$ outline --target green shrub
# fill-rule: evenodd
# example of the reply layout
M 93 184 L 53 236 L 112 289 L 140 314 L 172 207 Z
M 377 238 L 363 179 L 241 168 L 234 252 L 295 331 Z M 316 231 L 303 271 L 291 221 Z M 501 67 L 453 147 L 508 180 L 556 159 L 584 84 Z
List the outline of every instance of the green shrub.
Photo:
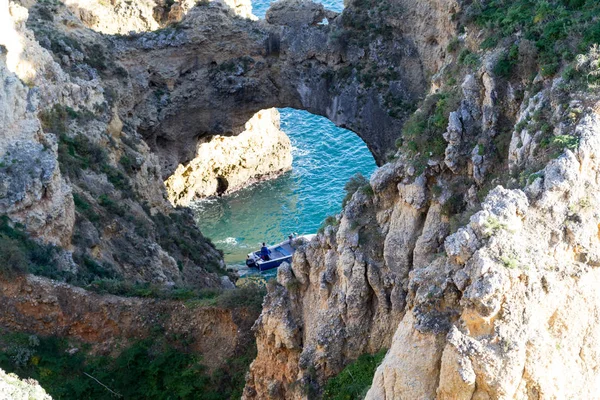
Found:
M 59 163 L 62 172 L 66 175 L 72 178 L 79 178 L 82 170 L 92 169 L 96 170 L 106 163 L 108 158 L 104 149 L 94 144 L 86 137 L 80 134 L 74 137 L 70 137 L 63 133 L 59 137 L 58 155 Z
M 5 334 L 2 339 L 5 349 L 0 355 L 0 366 L 7 371 L 15 372 L 22 377 L 37 379 L 53 398 L 62 399 L 115 399 L 115 393 L 126 399 L 197 399 L 200 392 L 205 399 L 228 399 L 227 391 L 220 392 L 212 386 L 211 377 L 205 367 L 201 365 L 199 357 L 176 348 L 162 339 L 146 339 L 134 342 L 115 358 L 92 355 L 83 350 L 71 355 L 68 351 L 71 347 L 64 339 L 39 337 L 32 341 L 30 336 L 19 334 Z M 14 362 L 16 355 L 25 360 L 20 366 Z
M 66 108 L 60 105 L 56 104 L 51 108 L 40 112 L 39 117 L 42 125 L 42 129 L 46 132 L 54 133 L 58 135 L 64 134 L 67 130 L 67 127 L 70 115 L 67 113 Z
M 359 189 L 364 191 L 368 191 L 367 187 L 370 188 L 369 182 L 362 174 L 358 173 L 349 179 L 346 183 L 344 187 L 346 194 L 342 201 L 342 207 L 345 207 L 352 197 Z
M 57 249 L 50 245 L 45 245 L 38 243 L 31 239 L 25 231 L 23 226 L 19 224 L 13 224 L 5 214 L 0 217 L 0 253 L 3 257 L 0 261 L 0 273 L 8 275 L 20 274 L 29 272 L 38 275 L 46 276 L 55 279 L 61 276 L 55 264 L 54 259 Z
M 474 53 L 473 53 L 467 49 L 463 49 L 460 53 L 457 60 L 459 64 L 472 68 L 477 68 L 480 64 L 480 60 L 478 55 Z
M 87 218 L 91 222 L 97 222 L 100 220 L 100 216 L 94 211 L 92 207 L 83 197 L 76 193 L 73 193 L 73 197 L 74 203 L 76 210 Z
M 0 261 L 0 274 L 10 277 L 17 275 L 28 273 L 28 260 L 19 242 L 13 239 L 0 235 L 0 253 L 3 257 Z
M 516 37 L 517 34 L 524 39 L 533 42 L 538 52 L 538 56 L 541 73 L 547 77 L 555 75 L 565 61 L 569 61 L 573 54 L 585 50 L 594 43 L 600 43 L 600 24 L 597 20 L 600 10 L 600 3 L 594 0 L 549 0 L 545 1 L 525 0 L 508 1 L 504 0 L 492 0 L 488 1 L 476 1 L 470 8 L 469 14 L 479 26 L 491 32 L 489 39 L 484 42 L 486 46 L 493 47 L 493 37 Z M 500 66 L 503 73 L 507 72 L 508 64 L 504 63 Z
M 508 53 L 503 55 L 498 61 L 494 67 L 493 71 L 495 75 L 506 78 L 510 77 L 512 73 L 513 69 L 516 65 L 518 61 L 518 56 L 519 54 L 517 45 L 513 45 Z
M 422 169 L 426 166 L 428 157 L 443 157 L 447 144 L 443 136 L 448 124 L 450 112 L 456 110 L 460 103 L 460 96 L 457 90 L 453 90 L 428 96 L 423 103 L 420 109 L 411 116 L 404 125 L 402 132 L 402 144 L 413 157 L 420 153 L 420 157 L 415 157 L 414 164 Z
M 349 365 L 336 376 L 329 379 L 324 387 L 323 400 L 358 400 L 364 397 L 372 382 L 377 367 L 382 361 L 385 356 L 387 350 L 384 349 L 375 354 L 363 354 L 355 361 Z
M 259 313 L 262 308 L 263 299 L 266 294 L 266 289 L 262 286 L 255 284 L 251 284 L 232 290 L 225 290 L 217 299 L 216 304 L 221 307 L 231 309 L 242 308 L 246 308 L 246 307 Z
M 455 193 L 443 204 L 441 208 L 441 212 L 443 215 L 450 216 L 458 214 L 464 211 L 465 205 L 464 196 L 459 193 Z
M 452 53 L 457 51 L 460 45 L 460 42 L 458 38 L 456 37 L 454 37 L 449 43 L 447 46 L 447 51 Z
M 101 147 L 93 142 L 87 137 L 81 134 L 71 137 L 67 135 L 63 132 L 59 137 L 58 158 L 61 172 L 73 179 L 80 178 L 83 170 L 92 170 L 98 173 L 102 173 L 106 175 L 109 182 L 126 197 L 131 198 L 135 196 L 128 177 L 122 172 L 108 163 L 108 156 L 105 150 Z M 125 160 L 121 159 L 121 163 L 125 168 L 129 159 Z M 131 172 L 131 169 L 125 169 Z
M 120 217 L 125 217 L 127 213 L 127 209 L 117 201 L 105 194 L 101 194 L 98 199 L 98 203 L 106 209 L 107 209 L 110 214 L 119 216 Z
M 178 261 L 187 262 L 186 258 L 198 265 L 211 272 L 222 274 L 226 272 L 217 264 L 208 262 L 206 254 L 210 248 L 211 252 L 214 247 L 208 238 L 203 236 L 191 216 L 184 212 L 176 211 L 167 216 L 159 212 L 151 217 L 155 225 L 157 240 L 161 247 Z
M 483 41 L 480 46 L 482 50 L 490 49 L 496 47 L 498 43 L 498 38 L 495 36 L 490 36 Z
M 553 137 L 552 142 L 553 145 L 562 151 L 562 150 L 567 149 L 573 150 L 577 148 L 579 144 L 579 138 L 575 136 L 565 135 L 560 135 Z
M 493 235 L 498 232 L 509 229 L 509 226 L 504 222 L 502 222 L 495 217 L 492 216 L 487 219 L 484 224 L 485 231 L 484 232 L 485 236 L 489 237 Z
M 93 399 L 113 399 L 119 397 L 126 399 L 160 399 L 171 400 L 199 399 L 214 400 L 239 399 L 245 382 L 245 374 L 257 351 L 253 341 L 225 362 L 223 366 L 211 372 L 201 364 L 201 357 L 188 351 L 189 343 L 186 338 L 178 338 L 173 335 L 166 335 L 158 327 L 151 338 L 133 341 L 115 356 L 100 356 L 90 353 L 88 344 L 69 343 L 64 339 L 53 337 L 39 337 L 32 335 L 0 331 L 0 368 L 17 374 L 22 378 L 36 379 L 53 398 L 66 400 Z M 73 348 L 79 349 L 76 353 L 70 352 Z
M 127 172 L 132 173 L 130 172 L 134 172 L 135 168 L 135 166 L 134 162 L 129 156 L 125 155 L 124 155 L 120 158 L 119 162 Z
M 323 222 L 321 224 L 317 231 L 317 233 L 324 233 L 326 227 L 329 226 L 338 226 L 339 222 L 335 216 L 327 216 Z

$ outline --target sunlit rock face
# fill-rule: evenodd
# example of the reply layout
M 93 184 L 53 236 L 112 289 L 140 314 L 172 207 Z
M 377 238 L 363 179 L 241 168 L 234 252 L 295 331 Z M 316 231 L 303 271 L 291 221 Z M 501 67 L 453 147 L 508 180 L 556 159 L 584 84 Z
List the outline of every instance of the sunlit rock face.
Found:
M 53 400 L 38 383 L 37 381 L 30 379 L 21 380 L 14 374 L 8 374 L 4 371 L 0 369 L 0 397 L 2 398 L 14 400 Z
M 600 308 L 600 260 L 597 210 L 600 205 L 597 155 L 600 150 L 600 119 L 597 96 L 572 95 L 571 107 L 586 107 L 577 122 L 562 126 L 562 134 L 578 138 L 577 148 L 564 150 L 558 158 L 547 158 L 541 153 L 527 162 L 541 166 L 521 185 L 509 179 L 510 190 L 497 184 L 480 203 L 464 189 L 465 202 L 472 201 L 462 214 L 449 214 L 450 195 L 459 186 L 452 171 L 432 167 L 417 175 L 410 159 L 399 153 L 399 159 L 379 169 L 371 179 L 372 194 L 357 191 L 334 225 L 294 256 L 292 267 L 278 275 L 278 282 L 269 293 L 261 316 L 255 325 L 259 351 L 248 376 L 245 399 L 307 399 L 307 390 L 318 393 L 327 379 L 360 354 L 390 348 L 366 396 L 368 400 L 395 399 L 545 398 L 593 398 L 600 388 L 596 367 L 600 350 L 600 332 L 597 315 Z M 537 97 L 557 106 L 564 93 L 552 89 L 552 82 Z M 515 168 L 521 158 L 519 152 L 508 153 L 502 168 Z M 567 121 L 572 109 L 562 106 L 552 110 L 555 119 Z M 460 174 L 475 181 L 474 169 L 465 167 Z M 517 128 L 506 137 L 507 141 L 524 135 Z M 521 112 L 529 110 L 525 100 Z
M 214 136 L 199 141 L 195 158 L 185 165 L 180 165 L 165 183 L 170 201 L 175 205 L 186 206 L 193 200 L 218 195 L 228 194 L 257 182 L 274 178 L 291 169 L 292 165 L 291 143 L 287 135 L 279 129 L 279 113 L 275 108 L 258 112 L 245 125 L 246 130 L 235 137 Z
M 426 398 L 594 398 L 598 392 L 600 260 L 598 226 L 600 141 L 597 90 L 568 91 L 562 78 L 516 76 L 511 81 L 497 75 L 494 68 L 503 49 L 479 53 L 484 32 L 460 28 L 456 15 L 463 2 L 428 1 L 385 1 L 366 10 L 353 1 L 340 16 L 312 6 L 299 11 L 297 1 L 271 12 L 270 23 L 237 18 L 228 7 L 210 4 L 194 8 L 177 24 L 162 30 L 122 37 L 98 34 L 61 3 L 32 5 L 30 10 L 13 2 L 7 9 L 9 34 L 0 37 L 9 54 L 0 62 L 2 109 L 0 205 L 33 235 L 54 243 L 71 242 L 74 253 L 114 265 L 114 273 L 131 281 L 202 287 L 220 286 L 220 278 L 208 269 L 222 266 L 222 255 L 196 231 L 189 215 L 170 207 L 163 181 L 198 155 L 198 142 L 204 137 L 239 135 L 256 112 L 281 105 L 318 113 L 359 133 L 383 167 L 353 194 L 342 213 L 312 242 L 297 252 L 292 266 L 281 269 L 256 326 L 258 354 L 249 373 L 244 398 L 304 399 L 320 393 L 327 380 L 362 353 L 390 349 L 367 394 L 367 399 Z M 440 124 L 436 152 L 417 146 L 422 130 L 396 152 L 394 143 L 415 103 L 427 94 L 429 109 L 448 107 L 447 117 L 423 120 L 425 128 Z M 481 58 L 460 65 L 447 46 L 455 37 Z M 57 106 L 64 111 L 58 124 L 39 115 Z M 546 128 L 529 121 L 541 110 Z M 173 8 L 159 20 L 180 18 Z M 562 141 L 566 146 L 540 151 Z M 330 24 L 317 22 L 323 14 Z
M 52 66 L 51 57 L 34 45 L 33 38 L 29 35 L 21 36 L 18 30 L 27 18 L 27 10 L 20 6 L 13 4 L 1 10 L 2 36 L 0 40 L 0 81 L 4 82 L 0 90 L 0 214 L 8 214 L 15 221 L 28 226 L 32 235 L 46 242 L 64 245 L 69 245 L 75 218 L 71 190 L 61 175 L 57 160 L 57 138 L 53 136 L 45 136 L 37 116 L 39 110 L 40 92 L 27 86 L 23 82 L 41 81 L 37 75 L 46 71 L 49 75 L 57 74 L 57 81 L 64 80 L 66 76 Z M 73 90 L 90 90 L 76 85 L 65 85 L 63 89 L 66 94 Z M 54 88 L 58 82 L 51 82 L 48 87 Z
M 444 139 L 438 152 L 417 153 L 403 144 L 392 161 L 379 168 L 371 178 L 369 186 L 358 189 L 339 216 L 314 241 L 296 253 L 291 267 L 282 270 L 267 296 L 262 314 L 255 326 L 259 352 L 247 377 L 244 399 L 318 399 L 328 379 L 361 354 L 389 349 L 366 394 L 366 399 L 501 399 L 594 398 L 599 389 L 600 332 L 597 317 L 600 304 L 598 212 L 599 204 L 600 96 L 596 87 L 583 83 L 585 90 L 575 90 L 577 83 L 566 83 L 564 77 L 536 77 L 537 89 L 526 87 L 526 73 L 505 80 L 493 71 L 501 50 L 478 53 L 480 62 L 474 70 L 458 67 L 453 55 L 430 61 L 442 69 L 432 78 L 432 93 L 424 100 L 422 111 L 442 94 L 455 96 L 439 134 Z M 472 27 L 463 38 L 470 51 L 477 52 L 481 32 Z M 431 26 L 449 23 L 436 5 L 432 7 Z M 408 15 L 424 11 L 418 2 L 404 10 Z M 570 144 L 552 147 L 557 141 Z

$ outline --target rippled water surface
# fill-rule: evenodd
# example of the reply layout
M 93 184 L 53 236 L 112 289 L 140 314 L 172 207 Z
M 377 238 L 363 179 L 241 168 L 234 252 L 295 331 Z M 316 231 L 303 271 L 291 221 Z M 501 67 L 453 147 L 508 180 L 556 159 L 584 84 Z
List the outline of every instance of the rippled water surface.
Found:
M 291 232 L 302 234 L 314 233 L 327 215 L 334 215 L 340 211 L 344 185 L 351 176 L 359 172 L 369 177 L 376 168 L 373 158 L 366 146 L 354 133 L 337 127 L 327 119 L 296 110 L 281 109 L 281 128 L 292 140 L 294 161 L 292 171 L 275 180 L 254 185 L 227 197 L 199 202 L 193 205 L 198 225 L 204 234 L 212 239 L 216 246 L 225 252 L 225 260 L 229 265 L 243 263 L 248 252 L 255 249 L 264 241 L 272 244 L 282 241 Z M 270 1 L 253 1 L 254 13 L 262 19 Z M 342 1 L 323 1 L 327 8 L 338 11 L 342 9 Z
M 272 0 L 256 0 L 252 2 L 253 14 L 260 18 L 264 18 L 267 9 Z M 343 1 L 337 0 L 325 0 L 323 1 L 316 1 L 324 4 L 325 8 L 334 11 L 340 12 L 343 8 Z
M 257 184 L 222 198 L 197 202 L 193 206 L 198 224 L 203 233 L 212 239 L 219 249 L 224 249 L 227 264 L 243 262 L 247 253 L 256 248 L 263 241 L 274 243 L 281 242 L 291 231 L 301 234 L 314 233 L 327 215 L 334 215 L 340 211 L 344 185 L 351 176 L 359 172 L 368 177 L 376 168 L 373 158 L 361 139 L 352 132 L 336 127 L 329 120 L 302 111 L 283 109 L 281 113 L 281 128 L 292 140 L 294 161 L 292 171 L 275 180 Z

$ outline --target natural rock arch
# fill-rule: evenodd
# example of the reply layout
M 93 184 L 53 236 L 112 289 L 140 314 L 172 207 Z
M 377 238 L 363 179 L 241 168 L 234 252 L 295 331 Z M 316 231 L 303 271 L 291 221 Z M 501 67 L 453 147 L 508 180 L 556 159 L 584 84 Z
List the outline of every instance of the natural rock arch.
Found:
M 206 135 L 235 135 L 243 131 L 244 124 L 259 110 L 274 107 L 292 107 L 326 117 L 339 126 L 355 132 L 363 139 L 380 166 L 392 152 L 404 120 L 426 89 L 426 72 L 431 66 L 420 55 L 425 52 L 440 52 L 451 37 L 450 33 L 440 34 L 436 42 L 417 43 L 412 37 L 419 37 L 412 26 L 403 26 L 403 17 L 398 9 L 369 15 L 370 20 L 379 18 L 379 28 L 374 31 L 366 26 L 365 9 L 351 5 L 340 15 L 324 10 L 322 6 L 314 4 L 307 10 L 307 3 L 292 0 L 268 11 L 266 21 L 254 21 L 233 17 L 226 9 L 216 6 L 195 7 L 177 27 L 121 39 L 115 39 L 119 59 L 133 77 L 131 91 L 136 94 L 132 110 L 138 121 L 138 130 L 162 160 L 164 177 L 169 176 L 178 165 L 193 159 L 196 141 Z M 377 49 L 364 50 L 364 36 L 377 43 Z M 319 23 L 326 17 L 330 22 L 326 25 Z

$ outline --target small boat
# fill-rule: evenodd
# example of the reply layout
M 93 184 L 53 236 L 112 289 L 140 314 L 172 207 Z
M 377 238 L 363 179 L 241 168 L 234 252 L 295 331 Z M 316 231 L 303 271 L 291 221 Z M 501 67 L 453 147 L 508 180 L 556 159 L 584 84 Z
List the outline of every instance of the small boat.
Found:
M 271 251 L 269 260 L 262 260 L 260 250 L 255 252 L 249 253 L 246 260 L 246 265 L 251 268 L 258 268 L 261 272 L 279 267 L 282 263 L 286 262 L 291 264 L 292 258 L 297 246 L 298 240 L 309 241 L 315 236 L 315 234 L 310 235 L 294 236 L 285 241 L 267 248 Z

